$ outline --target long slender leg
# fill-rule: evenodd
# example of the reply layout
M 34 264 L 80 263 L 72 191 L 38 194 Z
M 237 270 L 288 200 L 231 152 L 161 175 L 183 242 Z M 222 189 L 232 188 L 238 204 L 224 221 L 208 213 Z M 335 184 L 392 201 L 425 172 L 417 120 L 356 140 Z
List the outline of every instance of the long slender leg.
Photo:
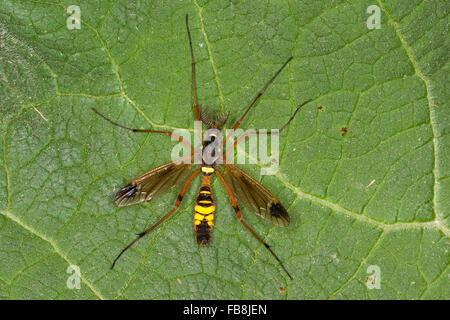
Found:
M 232 128 L 234 130 L 239 126 L 243 119 L 249 111 L 257 101 L 263 94 L 268 87 L 276 78 L 286 66 L 293 58 L 292 55 L 283 65 L 274 75 L 265 85 L 262 90 L 260 90 L 256 96 L 243 115 L 234 125 Z M 226 140 L 230 137 L 231 133 L 230 133 L 225 140 Z
M 114 260 L 111 266 L 111 269 L 113 269 L 117 261 L 122 255 L 128 249 L 141 238 L 143 237 L 154 229 L 169 217 L 178 209 L 189 186 L 193 179 L 200 173 L 200 169 L 198 169 L 188 178 L 185 184 L 179 194 L 172 210 L 170 211 L 164 216 L 156 223 L 152 226 L 139 234 L 138 235 L 131 243 L 124 248 Z
M 259 132 L 251 131 L 250 132 L 246 132 L 241 136 L 234 142 L 233 147 L 227 150 L 224 156 L 224 162 L 226 162 L 226 158 L 227 154 L 237 147 L 238 144 L 244 139 L 248 136 L 254 134 L 259 134 Z M 312 101 L 312 99 L 309 99 L 301 104 L 294 112 L 290 118 L 278 131 L 278 133 L 281 133 L 290 123 L 294 118 L 299 110 L 301 108 L 308 103 Z M 265 132 L 264 134 L 270 135 L 273 133 L 271 132 Z M 225 143 L 224 141 L 224 145 L 225 147 Z
M 278 262 L 282 268 L 284 270 L 291 280 L 293 280 L 293 278 L 287 270 L 281 261 L 278 257 L 266 242 L 261 238 L 247 225 L 243 219 L 241 212 L 236 200 L 229 187 L 222 176 L 219 171 L 215 171 L 221 182 L 225 188 L 228 195 L 231 203 L 235 211 L 236 215 L 238 219 L 243 225 L 259 242 L 265 246 L 265 247 L 273 256 Z
M 198 122 L 200 118 L 199 113 L 196 101 L 196 92 L 195 71 L 195 62 L 191 36 L 189 27 L 188 18 L 188 14 L 186 14 L 186 25 L 188 36 L 190 49 L 192 66 L 192 79 L 193 99 L 193 106 L 195 118 Z
M 195 69 L 195 60 L 194 55 L 190 30 L 188 20 L 188 14 L 186 14 L 186 26 L 188 37 L 191 57 L 192 73 L 192 86 L 193 102 L 193 106 L 195 119 L 196 121 L 200 121 L 200 116 L 196 100 L 196 90 Z M 198 132 L 199 138 L 201 142 L 201 145 L 203 145 L 203 141 L 202 128 L 201 123 L 198 127 Z M 201 160 L 201 149 L 199 150 L 193 151 L 197 160 L 200 157 Z M 198 149 L 196 145 L 195 147 Z
M 134 132 L 160 133 L 164 134 L 169 136 L 190 148 L 192 152 L 194 152 L 194 148 L 188 143 L 181 138 L 169 131 L 156 130 L 148 129 L 136 129 L 127 127 L 117 123 L 111 120 L 102 114 L 94 108 L 92 108 L 93 111 L 105 120 L 116 126 Z

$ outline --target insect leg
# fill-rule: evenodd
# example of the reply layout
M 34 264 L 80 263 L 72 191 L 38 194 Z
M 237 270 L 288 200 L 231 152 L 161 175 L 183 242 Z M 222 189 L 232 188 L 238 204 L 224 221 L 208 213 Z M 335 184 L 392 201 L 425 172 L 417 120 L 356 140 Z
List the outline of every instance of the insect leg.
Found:
M 136 129 L 127 127 L 123 125 L 117 123 L 111 120 L 102 114 L 94 108 L 92 108 L 93 111 L 102 118 L 107 121 L 114 125 L 127 130 L 134 132 L 158 133 L 164 134 L 171 137 L 176 140 L 190 148 L 192 152 L 194 152 L 194 148 L 180 137 L 176 135 L 169 131 L 158 130 L 146 129 Z
M 156 223 L 152 226 L 139 234 L 138 235 L 131 243 L 124 248 L 114 260 L 111 266 L 111 269 L 113 269 L 117 261 L 122 255 L 128 249 L 141 238 L 143 237 L 154 229 L 169 217 L 178 209 L 189 186 L 193 179 L 200 173 L 200 169 L 198 169 L 188 178 L 185 184 L 181 190 L 178 196 L 174 206 L 172 210 L 170 211 L 164 216 Z
M 216 173 L 219 178 L 221 182 L 225 188 L 231 203 L 238 219 L 243 225 L 259 242 L 265 246 L 265 247 L 273 256 L 278 262 L 282 268 L 284 270 L 291 280 L 293 280 L 293 278 L 287 270 L 281 261 L 278 257 L 266 242 L 260 237 L 247 225 L 243 219 L 240 209 L 235 198 L 226 182 L 218 170 Z
M 293 114 L 290 118 L 286 123 L 286 124 L 281 127 L 278 132 L 281 133 L 290 123 L 294 118 L 299 110 L 301 108 L 308 103 L 312 101 L 312 99 L 308 99 L 308 100 L 304 102 L 295 110 Z
M 229 152 L 237 147 L 238 144 L 248 136 L 254 134 L 259 134 L 259 132 L 251 131 L 247 132 L 246 132 L 235 141 L 232 148 L 226 151 L 226 152 L 224 156 L 224 162 L 226 162 L 226 157 Z M 301 108 L 308 103 L 312 101 L 312 99 L 310 99 L 304 102 L 298 107 L 296 109 L 290 118 L 278 131 L 278 133 L 281 133 L 290 123 L 294 118 L 299 110 Z M 270 135 L 273 133 L 271 132 L 264 132 L 264 134 Z M 225 145 L 226 140 L 224 141 L 224 147 Z
M 200 115 L 196 100 L 196 90 L 195 69 L 195 60 L 194 55 L 190 30 L 188 20 L 188 14 L 186 14 L 186 26 L 188 37 L 190 49 L 191 58 L 192 72 L 192 84 L 193 102 L 193 106 L 195 119 L 196 121 L 200 121 Z M 200 140 L 203 146 L 203 138 L 201 124 L 198 128 L 198 132 Z
M 192 77 L 193 97 L 193 106 L 195 118 L 198 122 L 200 119 L 196 101 L 196 88 L 195 83 L 196 85 L 195 78 L 195 62 L 191 36 L 189 27 L 188 18 L 188 14 L 186 14 L 186 25 L 189 42 L 191 56 L 192 70 Z
M 265 85 L 262 90 L 260 90 L 241 118 L 236 122 L 232 128 L 234 131 L 240 125 L 243 119 L 249 111 L 257 101 L 263 94 L 268 87 L 276 78 L 286 66 L 293 58 L 294 57 L 290 57 L 283 65 L 275 74 Z M 230 132 L 225 140 L 227 140 L 231 136 L 231 132 Z

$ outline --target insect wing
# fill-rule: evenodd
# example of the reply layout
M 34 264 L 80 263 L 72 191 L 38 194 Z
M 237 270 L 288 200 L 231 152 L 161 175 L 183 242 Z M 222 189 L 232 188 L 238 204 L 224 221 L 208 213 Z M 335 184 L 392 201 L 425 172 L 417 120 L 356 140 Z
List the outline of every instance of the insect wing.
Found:
M 115 203 L 119 206 L 126 206 L 146 201 L 149 201 L 154 197 L 164 193 L 177 184 L 187 178 L 192 169 L 192 165 L 181 163 L 169 162 L 153 169 L 136 178 L 115 194 Z
M 248 209 L 254 212 L 258 215 L 278 226 L 287 227 L 290 222 L 290 218 L 286 210 L 276 198 L 263 186 L 257 181 L 239 168 L 230 164 L 226 164 L 223 172 L 223 176 L 226 182 L 237 199 L 243 203 Z

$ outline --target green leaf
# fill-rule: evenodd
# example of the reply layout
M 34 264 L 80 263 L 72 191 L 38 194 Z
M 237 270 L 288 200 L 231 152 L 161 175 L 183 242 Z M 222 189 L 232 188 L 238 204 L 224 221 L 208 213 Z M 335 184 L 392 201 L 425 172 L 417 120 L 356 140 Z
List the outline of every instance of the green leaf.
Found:
M 7 0 L 0 2 L 0 214 L 0 298 L 175 299 L 347 299 L 449 299 L 450 146 L 448 2 L 427 0 L 402 1 L 153 1 L 45 1 Z M 119 208 L 112 203 L 115 192 L 136 176 L 169 160 L 174 141 L 158 134 L 135 134 L 110 125 L 91 111 L 91 106 L 120 123 L 137 128 L 193 128 L 190 58 L 184 14 L 188 12 L 197 64 L 197 96 L 200 103 L 216 111 L 231 110 L 229 124 L 237 120 L 263 85 L 290 55 L 295 57 L 241 124 L 243 128 L 280 128 L 299 104 L 310 98 L 314 101 L 304 107 L 280 138 L 280 168 L 276 175 L 259 177 L 259 165 L 242 165 L 280 199 L 292 216 L 289 228 L 274 227 L 244 208 L 244 219 L 273 247 L 295 279 L 290 281 L 272 256 L 239 223 L 222 186 L 216 180 L 213 184 L 217 208 L 212 244 L 208 247 L 197 247 L 192 233 L 193 204 L 200 180 L 194 181 L 177 213 L 125 253 L 113 271 L 109 269 L 112 260 L 134 236 L 157 221 L 172 208 L 178 189 L 146 204 Z M 366 24 L 368 6 L 375 4 L 381 9 L 381 28 L 369 30 Z M 67 29 L 68 6 L 75 4 L 81 8 L 81 29 Z M 68 289 L 69 265 L 80 266 L 81 289 Z M 380 275 L 374 280 L 368 266 L 379 266 Z M 381 279 L 380 289 L 369 289 L 367 285 Z

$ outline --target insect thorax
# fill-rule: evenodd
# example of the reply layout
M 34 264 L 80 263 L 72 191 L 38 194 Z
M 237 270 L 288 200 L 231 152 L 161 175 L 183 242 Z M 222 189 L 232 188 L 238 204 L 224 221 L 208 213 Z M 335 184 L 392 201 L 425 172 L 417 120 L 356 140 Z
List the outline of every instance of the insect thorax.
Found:
M 213 169 L 211 173 L 215 172 L 213 168 L 217 163 L 223 163 L 223 159 L 222 132 L 218 129 L 211 128 L 206 131 L 203 142 L 202 149 L 202 172 L 207 173 L 211 170 L 207 169 L 204 171 L 204 167 Z

